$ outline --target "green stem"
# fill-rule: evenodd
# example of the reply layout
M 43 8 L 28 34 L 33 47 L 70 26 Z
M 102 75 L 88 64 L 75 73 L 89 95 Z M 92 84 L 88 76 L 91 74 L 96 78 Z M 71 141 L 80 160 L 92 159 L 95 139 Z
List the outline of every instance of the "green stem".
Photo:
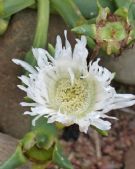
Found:
M 40 48 L 44 48 L 46 45 L 47 41 L 48 29 L 49 21 L 50 7 L 49 0 L 37 0 L 38 10 L 37 23 L 36 30 L 33 43 L 33 47 Z M 33 66 L 36 65 L 36 61 L 32 54 L 31 49 L 27 54 L 25 58 L 25 60 Z
M 49 4 L 49 0 L 37 0 L 38 4 L 38 18 L 36 30 L 35 36 L 34 38 L 33 47 L 39 47 L 44 48 L 47 42 L 48 29 L 49 19 L 50 9 Z
M 34 4 L 35 2 L 35 0 L 0 0 L 0 17 L 2 18 L 6 18 L 12 15 L 13 14 L 19 12 L 17 11 L 21 11 L 21 10 L 26 8 Z
M 0 165 L 0 169 L 14 169 L 26 163 L 27 161 L 22 152 L 21 147 L 20 145 L 19 145 L 16 150 L 14 154 L 1 166 Z
M 71 26 L 69 27 L 74 27 L 86 22 L 85 18 L 84 18 L 76 4 L 72 1 L 74 0 L 51 0 L 51 4 L 54 9 L 58 12 L 65 21 L 67 25 Z

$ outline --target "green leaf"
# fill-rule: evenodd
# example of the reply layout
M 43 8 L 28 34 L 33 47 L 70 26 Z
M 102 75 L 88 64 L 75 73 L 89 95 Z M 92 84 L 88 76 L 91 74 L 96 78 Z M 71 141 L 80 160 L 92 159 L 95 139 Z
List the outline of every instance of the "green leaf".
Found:
M 135 29 L 132 29 L 130 32 L 128 39 L 128 43 L 127 41 L 128 45 L 129 45 L 133 44 L 135 41 Z
M 98 0 L 97 0 L 97 4 L 99 9 L 99 11 L 98 15 L 96 19 L 96 22 L 100 22 L 101 20 L 105 20 L 106 22 L 107 19 L 108 13 L 109 15 L 111 11 L 110 10 L 108 7 L 103 8 L 99 2 Z
M 73 167 L 66 157 L 64 156 L 61 148 L 59 144 L 60 143 L 57 143 L 54 148 L 53 155 L 53 159 L 52 159 L 54 163 L 55 163 L 60 167 L 64 168 L 65 169 L 73 169 Z
M 121 17 L 126 20 L 127 20 L 128 16 L 128 9 L 123 7 L 121 8 L 120 8 L 117 10 L 116 10 L 114 14 Z
M 95 38 L 96 34 L 96 25 L 95 24 L 91 24 L 87 25 L 89 24 L 85 24 L 80 26 L 79 26 L 72 29 L 71 31 L 75 32 L 76 33 L 81 35 L 85 35 L 91 37 L 91 38 Z
M 0 0 L 0 17 L 5 18 L 6 18 L 12 15 L 13 14 L 14 14 L 22 10 L 23 9 L 24 9 L 34 4 L 35 2 L 35 0 Z
M 32 103 L 34 102 L 32 99 L 27 96 L 25 96 L 24 99 L 25 102 Z
M 51 0 L 51 8 L 52 6 L 54 10 L 55 9 L 61 16 L 69 27 L 71 27 L 71 28 L 82 24 L 83 23 L 87 22 L 86 21 L 79 9 L 77 5 L 75 4 L 73 0 Z
M 35 133 L 31 132 L 30 132 L 28 133 L 27 133 L 21 141 L 23 148 L 22 146 L 23 150 L 23 151 L 27 151 L 31 149 L 35 144 L 36 142 L 35 137 L 36 137 Z
M 132 2 L 132 0 L 114 0 L 115 3 L 118 9 L 119 8 L 124 7 L 128 9 Z
M 135 2 L 133 2 L 130 6 L 129 8 L 128 15 L 129 20 L 131 25 L 135 26 Z
M 87 44 L 90 49 L 91 49 L 95 48 L 96 44 L 92 38 L 88 37 L 87 38 Z
M 98 10 L 99 10 L 97 6 L 97 1 L 95 0 L 73 0 L 77 5 L 84 16 L 89 19 L 97 16 L 98 14 Z M 100 3 L 102 7 L 109 7 L 113 13 L 114 9 L 115 11 L 115 5 L 113 0 L 99 0 L 99 4 Z

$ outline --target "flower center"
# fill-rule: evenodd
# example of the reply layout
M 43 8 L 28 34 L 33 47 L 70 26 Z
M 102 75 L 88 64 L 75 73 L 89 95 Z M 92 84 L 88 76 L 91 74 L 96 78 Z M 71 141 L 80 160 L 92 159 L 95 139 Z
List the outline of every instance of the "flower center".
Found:
M 90 89 L 88 81 L 83 79 L 76 79 L 75 78 L 74 83 L 72 86 L 70 79 L 66 78 L 58 81 L 57 86 L 56 93 L 55 97 L 57 106 L 59 106 L 61 111 L 64 112 L 72 114 L 78 115 L 78 116 L 83 114 L 87 111 L 89 107 L 92 102 L 92 98 L 93 99 L 95 98 L 90 96 L 92 96 L 90 90 L 88 89 Z

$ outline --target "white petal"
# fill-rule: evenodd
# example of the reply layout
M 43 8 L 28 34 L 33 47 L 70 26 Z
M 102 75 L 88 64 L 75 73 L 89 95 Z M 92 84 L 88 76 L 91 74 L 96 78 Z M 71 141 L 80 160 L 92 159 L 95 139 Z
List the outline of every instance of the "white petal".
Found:
M 61 56 L 62 52 L 62 41 L 60 37 L 61 36 L 57 36 L 56 40 L 55 53 L 55 59 L 56 59 Z
M 27 85 L 28 87 L 29 83 L 29 78 L 27 76 L 21 75 L 23 76 L 18 77 L 22 82 L 23 83 Z
M 65 37 L 65 47 L 62 48 L 62 42 L 60 37 L 58 35 L 57 37 L 56 50 L 55 54 L 55 58 L 56 60 L 55 65 L 61 65 L 62 62 L 63 64 L 64 66 L 64 61 L 66 66 L 67 61 L 70 62 L 71 65 L 72 59 L 72 51 L 71 46 L 68 40 L 67 39 L 67 33 L 68 32 L 64 31 Z
M 36 116 L 37 114 L 38 113 L 34 113 L 29 111 L 25 111 L 24 114 L 25 115 Z
M 101 115 L 102 118 L 106 118 L 115 120 L 119 120 L 118 119 L 117 117 L 109 116 L 105 114 Z
M 135 100 L 130 100 L 132 101 L 120 102 L 119 104 L 119 102 L 108 106 L 105 110 L 104 108 L 104 113 L 108 112 L 115 109 L 119 109 L 127 107 L 129 107 L 135 104 Z
M 70 44 L 68 40 L 67 39 L 67 31 L 64 31 L 65 39 L 65 45 L 67 56 L 71 58 L 72 56 L 72 49 Z
M 109 85 L 111 81 L 114 77 L 115 74 L 110 72 L 110 71 L 105 68 L 102 67 L 98 65 L 98 64 L 100 60 L 100 58 L 99 58 L 94 62 L 90 62 L 89 67 L 89 73 L 94 74 L 97 79 L 106 86 L 107 85 Z
M 18 88 L 26 92 L 27 92 L 27 88 L 22 85 L 17 85 Z
M 119 97 L 127 99 L 135 99 L 135 95 L 131 94 L 117 94 L 117 97 Z
M 56 60 L 48 53 L 49 52 L 45 50 L 45 52 L 44 50 L 45 54 L 52 63 Z
M 107 121 L 103 120 L 99 118 L 94 120 L 91 122 L 91 126 L 92 125 L 101 130 L 109 130 L 111 127 L 111 123 Z
M 74 81 L 75 77 L 74 73 L 71 68 L 68 68 L 68 70 L 70 77 L 71 85 L 73 86 L 74 85 Z
M 77 44 L 75 46 L 73 53 L 73 61 L 78 64 L 83 66 L 87 66 L 87 64 L 86 59 L 88 55 L 88 51 L 86 47 L 86 38 L 87 37 L 83 36 L 82 35 L 81 40 L 77 39 Z
M 43 67 L 43 68 L 47 65 L 49 65 L 48 60 L 46 55 L 46 51 L 44 49 L 38 48 L 32 48 L 32 50 L 33 54 L 37 61 L 38 66 L 41 68 Z
M 12 59 L 13 62 L 18 65 L 22 66 L 24 69 L 33 74 L 36 73 L 37 73 L 35 69 L 30 65 L 26 62 L 21 60 L 16 59 Z
M 37 106 L 37 103 L 31 103 L 21 102 L 20 105 L 26 107 L 24 106 L 28 107 L 27 106 L 33 107 Z
M 88 129 L 90 125 L 90 121 L 86 120 L 80 120 L 77 122 L 75 123 L 79 125 L 79 130 L 82 132 L 87 133 Z

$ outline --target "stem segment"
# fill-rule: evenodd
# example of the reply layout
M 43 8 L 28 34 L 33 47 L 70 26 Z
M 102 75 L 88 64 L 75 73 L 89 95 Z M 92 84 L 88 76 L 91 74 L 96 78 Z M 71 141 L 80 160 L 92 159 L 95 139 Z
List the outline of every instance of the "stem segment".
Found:
M 14 169 L 26 163 L 27 161 L 22 152 L 21 147 L 20 145 L 19 145 L 16 150 L 14 154 L 1 166 L 0 165 L 0 169 Z
M 38 10 L 37 23 L 35 35 L 33 43 L 33 47 L 40 48 L 44 48 L 46 45 L 47 41 L 48 29 L 49 21 L 50 7 L 49 0 L 37 0 L 38 4 L 37 4 L 38 6 Z M 32 54 L 31 49 L 26 55 L 25 60 L 33 66 L 35 66 L 36 65 L 36 61 Z
M 38 2 L 38 18 L 36 30 L 35 36 L 34 38 L 33 47 L 37 47 L 44 48 L 47 42 L 48 29 L 49 21 L 49 12 L 50 14 L 49 0 L 37 0 Z
M 102 156 L 101 147 L 101 145 L 99 135 L 97 131 L 96 130 L 92 131 L 94 132 L 94 139 L 95 143 L 96 155 L 99 160 Z

